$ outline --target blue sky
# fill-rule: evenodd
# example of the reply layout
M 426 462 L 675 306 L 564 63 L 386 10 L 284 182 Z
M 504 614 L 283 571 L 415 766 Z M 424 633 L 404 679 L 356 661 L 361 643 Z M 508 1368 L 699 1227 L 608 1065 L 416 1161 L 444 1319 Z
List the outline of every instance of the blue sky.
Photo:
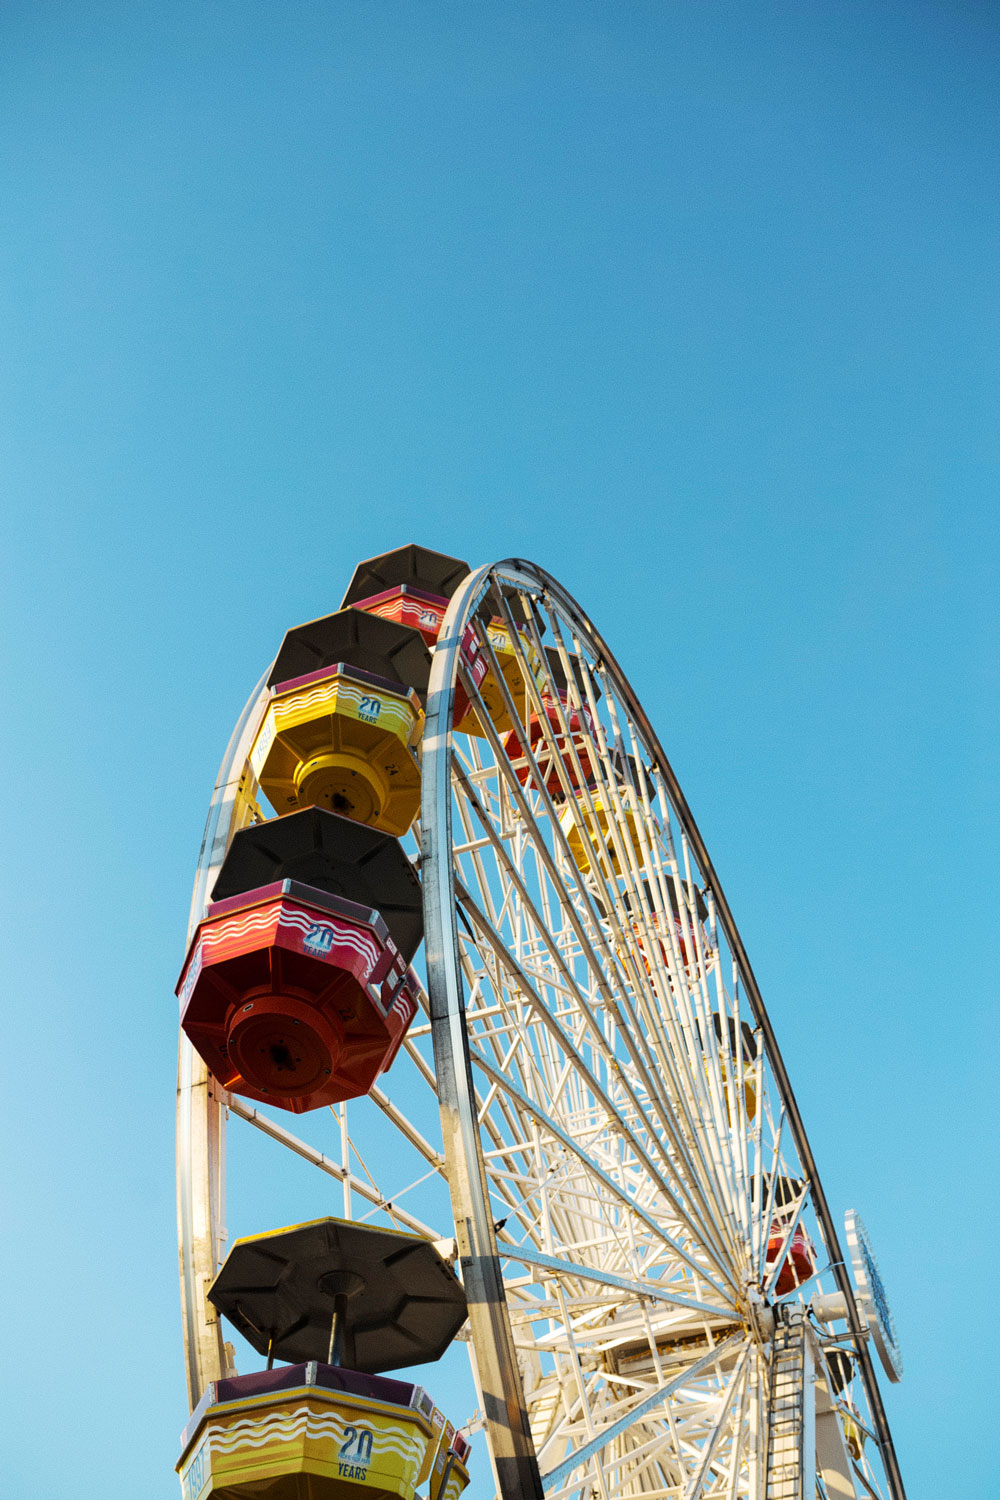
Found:
M 185 1418 L 173 1212 L 174 985 L 206 802 L 233 720 L 287 626 L 335 608 L 357 560 L 412 539 L 469 559 L 531 556 L 574 590 L 614 646 L 661 734 L 713 855 L 768 1001 L 835 1213 L 857 1207 L 873 1234 L 905 1348 L 907 1380 L 885 1395 L 911 1500 L 997 1493 L 988 1303 L 996 1246 L 995 985 L 997 433 L 997 11 L 980 3 L 445 3 L 9 1 L 0 11 L 0 402 L 8 852 L 2 868 L 9 1021 L 3 1059 L 7 1410 L 16 1421 L 12 1495 L 174 1497 L 175 1438 Z M 73 1396 L 48 1382 L 70 1367 Z

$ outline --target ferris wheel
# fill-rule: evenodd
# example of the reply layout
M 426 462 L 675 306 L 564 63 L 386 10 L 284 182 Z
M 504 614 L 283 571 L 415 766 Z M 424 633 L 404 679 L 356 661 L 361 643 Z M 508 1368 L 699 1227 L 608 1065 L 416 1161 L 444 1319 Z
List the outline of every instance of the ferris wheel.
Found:
M 848 1214 L 846 1260 L 754 974 L 705 847 L 656 734 L 604 638 L 554 577 L 520 558 L 472 570 L 462 561 L 412 545 L 359 565 L 339 611 L 290 630 L 234 729 L 212 798 L 194 889 L 187 961 L 178 987 L 182 1006 L 178 1098 L 178 1216 L 185 1349 L 192 1420 L 180 1469 L 185 1500 L 234 1496 L 458 1495 L 499 1499 L 842 1500 L 906 1500 L 870 1351 L 891 1381 L 901 1376 L 898 1342 L 871 1244 L 859 1216 Z M 215 1474 L 205 1431 L 222 1453 L 250 1437 L 255 1386 L 239 1385 L 229 1325 L 268 1358 L 266 1377 L 277 1391 L 274 1359 L 342 1366 L 354 1237 L 379 1224 L 413 1251 L 433 1246 L 437 1279 L 468 1346 L 479 1410 L 462 1437 L 440 1422 L 395 1488 L 368 1489 L 364 1463 L 344 1465 L 325 1489 Z M 323 1231 L 333 1320 L 327 1353 L 254 1310 L 264 1218 L 226 1256 L 225 1164 L 262 1134 L 278 1174 L 288 1152 L 342 1186 L 343 1215 Z M 266 1420 L 309 1434 L 336 1415 L 292 1417 L 288 1406 Z M 369 1353 L 368 1371 L 404 1365 Z M 434 1358 L 414 1335 L 414 1358 Z

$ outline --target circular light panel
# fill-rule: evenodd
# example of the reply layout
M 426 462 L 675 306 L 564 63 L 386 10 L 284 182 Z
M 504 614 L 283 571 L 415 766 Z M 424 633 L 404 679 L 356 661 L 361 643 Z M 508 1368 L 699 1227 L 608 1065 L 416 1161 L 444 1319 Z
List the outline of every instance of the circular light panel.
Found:
M 845 1214 L 845 1230 L 856 1288 L 884 1369 L 889 1379 L 894 1382 L 900 1381 L 903 1374 L 903 1363 L 894 1321 L 866 1227 L 858 1214 L 852 1209 Z

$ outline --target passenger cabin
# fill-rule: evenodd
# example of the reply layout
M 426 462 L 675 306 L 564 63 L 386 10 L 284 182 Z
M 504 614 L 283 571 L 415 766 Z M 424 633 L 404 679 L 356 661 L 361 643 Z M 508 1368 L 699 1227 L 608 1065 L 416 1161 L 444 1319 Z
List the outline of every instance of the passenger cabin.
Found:
M 470 570 L 465 561 L 411 545 L 379 556 L 359 565 L 344 597 L 342 608 L 350 606 L 419 631 L 431 651 L 437 643 L 450 600 L 455 590 Z M 487 660 L 480 647 L 475 631 L 468 626 L 463 635 L 461 651 L 465 669 L 478 691 L 487 673 Z M 456 681 L 452 720 L 455 727 L 469 733 L 482 733 L 476 714 L 471 710 L 468 690 L 460 678 Z
M 429 1500 L 457 1500 L 469 1483 L 469 1443 L 457 1433 L 421 1386 L 310 1361 L 221 1380 L 209 1385 L 182 1436 L 182 1450 L 177 1466 L 183 1500 L 316 1500 L 412 1500 L 426 1483 Z
M 769 1230 L 766 1260 L 766 1275 L 771 1277 L 780 1256 L 782 1265 L 773 1283 L 773 1295 L 780 1297 L 786 1296 L 812 1277 L 816 1269 L 817 1259 L 815 1247 L 803 1224 L 798 1221 L 783 1253 L 789 1223 L 793 1218 L 802 1193 L 803 1183 L 797 1179 L 779 1176 L 774 1180 L 772 1196 L 770 1177 L 765 1173 L 763 1188 L 765 1205 L 770 1197 L 773 1205 L 773 1215 Z
M 469 1483 L 469 1445 L 419 1385 L 385 1375 L 385 1370 L 440 1358 L 467 1317 L 462 1284 L 434 1246 L 422 1237 L 365 1224 L 328 1218 L 236 1241 L 209 1294 L 210 1300 L 267 1361 L 267 1369 L 217 1380 L 208 1386 L 182 1435 L 178 1466 L 183 1500 L 413 1500 L 421 1485 L 428 1500 L 456 1500 Z
M 416 1011 L 419 984 L 409 965 L 423 935 L 419 880 L 396 838 L 314 807 L 273 822 L 249 827 L 236 834 L 216 881 L 215 899 L 196 930 L 178 986 L 184 1031 L 219 1082 L 230 1091 L 298 1113 L 364 1094 L 391 1064 Z
M 269 678 L 270 699 L 249 755 L 251 770 L 278 816 L 313 804 L 399 835 L 407 832 L 420 806 L 420 769 L 416 751 L 422 736 L 431 658 L 419 631 L 349 608 L 287 632 Z

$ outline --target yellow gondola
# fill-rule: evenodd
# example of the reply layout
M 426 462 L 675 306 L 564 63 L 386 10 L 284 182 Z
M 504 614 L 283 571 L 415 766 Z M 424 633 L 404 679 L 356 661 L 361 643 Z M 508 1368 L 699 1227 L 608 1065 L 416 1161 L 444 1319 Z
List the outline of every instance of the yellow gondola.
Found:
M 312 1362 L 217 1382 L 210 1386 L 182 1437 L 182 1452 L 177 1467 L 184 1500 L 343 1500 L 413 1500 L 418 1487 L 430 1478 L 429 1500 L 456 1500 L 469 1483 L 466 1445 L 420 1387 Z
M 522 723 L 526 720 L 534 705 L 529 696 L 516 650 L 507 627 L 501 619 L 493 618 L 486 630 L 501 675 Z M 490 667 L 479 685 L 479 693 L 494 728 L 502 733 L 515 730 L 496 672 Z M 543 662 L 526 629 L 518 628 L 518 638 L 528 666 L 540 693 L 546 680 Z M 480 736 L 485 735 L 475 710 L 471 708 L 455 726 L 464 733 Z
M 755 1070 L 758 1053 L 758 1039 L 749 1023 L 743 1022 L 740 1027 L 741 1035 L 739 1044 L 744 1072 L 743 1095 L 747 1121 L 751 1121 L 756 1117 L 757 1099 L 757 1090 L 755 1082 Z M 729 1069 L 735 1079 L 738 1075 L 736 1028 L 735 1021 L 729 1016 L 727 1025 L 729 1044 L 727 1059 L 724 1052 L 720 1058 L 720 1069 L 727 1112 L 732 1113 L 729 1086 Z M 713 1012 L 713 1025 L 721 1048 L 723 1030 L 721 1017 Z
M 623 842 L 629 844 L 637 867 L 641 870 L 644 863 L 644 856 L 639 836 L 632 792 L 623 786 L 619 791 L 624 817 L 618 814 L 617 808 L 607 809 L 601 793 L 595 790 L 588 794 L 595 813 L 589 810 L 586 797 L 581 791 L 560 816 L 560 822 L 575 863 L 583 873 L 589 872 L 593 861 L 606 876 L 608 860 L 601 847 L 600 838 L 604 840 L 610 859 L 610 872 L 616 877 L 622 873 L 620 858 L 616 847 L 612 824 Z
M 220 1380 L 207 1389 L 184 1433 L 178 1468 L 185 1500 L 414 1500 L 416 1488 L 427 1481 L 430 1500 L 456 1500 L 468 1483 L 468 1446 L 421 1388 L 383 1374 L 387 1370 L 440 1358 L 467 1317 L 467 1305 L 460 1281 L 434 1244 L 420 1236 L 352 1221 L 327 1218 L 237 1240 L 209 1293 L 209 1299 L 258 1352 L 268 1354 L 268 1369 Z M 286 1368 L 272 1368 L 274 1358 L 291 1360 Z
M 271 805 L 281 814 L 307 806 L 320 806 L 399 836 L 406 833 L 420 807 L 420 767 L 414 752 L 423 732 L 424 715 L 415 691 L 343 663 L 276 685 L 250 755 L 251 767 Z

